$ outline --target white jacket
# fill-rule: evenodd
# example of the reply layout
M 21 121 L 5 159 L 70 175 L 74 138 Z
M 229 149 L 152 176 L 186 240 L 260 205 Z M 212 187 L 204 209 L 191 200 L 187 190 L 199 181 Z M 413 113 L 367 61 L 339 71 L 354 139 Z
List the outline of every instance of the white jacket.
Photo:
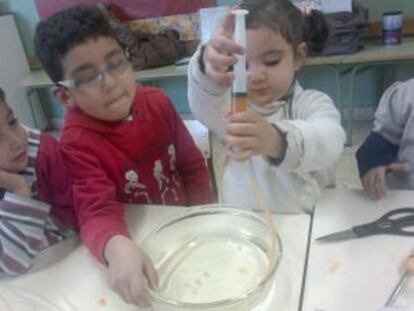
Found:
M 390 172 L 386 177 L 388 186 L 392 189 L 414 189 L 414 146 L 413 142 L 414 138 L 414 79 L 410 79 L 404 82 L 396 82 L 387 89 L 381 98 L 380 102 L 376 111 L 375 116 L 373 132 L 377 132 L 389 142 L 398 147 L 396 162 L 404 163 L 406 169 L 403 171 Z
M 326 94 L 313 90 L 304 90 L 297 82 L 294 87 L 292 100 L 279 105 L 277 109 L 269 115 L 264 109 L 252 109 L 264 116 L 268 122 L 274 124 L 286 135 L 287 147 L 284 159 L 279 165 L 271 164 L 266 156 L 254 156 L 247 163 L 241 163 L 229 160 L 225 166 L 223 180 L 223 196 L 225 203 L 238 203 L 253 208 L 257 208 L 254 197 L 249 190 L 246 174 L 251 174 L 259 187 L 265 200 L 278 213 L 296 213 L 311 212 L 320 195 L 321 189 L 335 184 L 335 165 L 343 149 L 345 138 L 345 134 L 340 123 L 340 116 L 331 99 Z M 194 116 L 221 138 L 224 137 L 226 122 L 225 115 L 229 111 L 230 99 L 229 91 L 220 87 L 200 70 L 198 60 L 199 50 L 191 59 L 188 77 L 188 94 L 189 104 Z

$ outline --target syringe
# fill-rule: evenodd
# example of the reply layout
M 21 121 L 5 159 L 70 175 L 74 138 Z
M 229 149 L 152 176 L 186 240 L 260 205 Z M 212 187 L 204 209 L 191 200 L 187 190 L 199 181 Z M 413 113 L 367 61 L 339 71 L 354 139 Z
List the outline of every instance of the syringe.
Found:
M 232 94 L 231 113 L 239 112 L 247 110 L 247 81 L 246 58 L 246 54 L 243 55 L 237 55 L 237 62 L 234 66 L 234 72 L 235 78 L 233 83 Z M 245 48 L 246 48 L 246 27 L 245 18 L 248 13 L 249 12 L 245 10 L 240 9 L 232 11 L 235 16 L 235 20 L 234 41 L 238 44 Z
M 277 260 L 276 255 L 276 234 L 270 206 L 266 200 L 260 188 L 254 178 L 251 158 L 249 159 L 248 164 L 240 163 L 244 165 L 249 189 L 254 198 L 258 207 L 263 213 L 269 229 L 270 237 L 270 245 L 268 251 L 269 263 L 264 278 L 267 278 L 272 272 Z M 237 55 L 237 62 L 234 67 L 234 72 L 235 76 L 232 91 L 231 113 L 246 111 L 247 109 L 247 82 L 246 55 Z M 249 11 L 240 9 L 232 11 L 235 16 L 235 20 L 234 41 L 246 49 L 246 27 L 245 18 Z

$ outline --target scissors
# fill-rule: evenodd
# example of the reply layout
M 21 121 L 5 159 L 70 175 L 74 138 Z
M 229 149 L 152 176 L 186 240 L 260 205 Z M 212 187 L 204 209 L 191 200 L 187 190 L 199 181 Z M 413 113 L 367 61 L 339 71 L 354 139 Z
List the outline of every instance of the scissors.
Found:
M 359 238 L 373 235 L 384 234 L 407 236 L 414 236 L 414 208 L 410 207 L 402 207 L 386 213 L 376 221 L 361 225 L 355 226 L 350 229 L 330 234 L 317 238 L 316 241 L 321 242 L 335 242 L 355 238 Z

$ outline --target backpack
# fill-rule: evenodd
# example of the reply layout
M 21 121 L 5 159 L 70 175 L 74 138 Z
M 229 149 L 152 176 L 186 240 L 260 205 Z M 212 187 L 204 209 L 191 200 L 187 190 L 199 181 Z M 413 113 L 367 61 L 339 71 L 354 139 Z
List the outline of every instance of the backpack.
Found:
M 179 33 L 173 29 L 166 29 L 166 30 L 155 34 L 138 31 L 134 31 L 134 39 L 125 50 L 128 52 L 130 60 L 135 70 L 173 64 L 178 60 L 184 57 L 184 45 L 179 39 Z
M 131 30 L 126 23 L 120 22 L 110 10 L 104 5 L 100 3 L 99 7 L 106 15 L 120 43 L 126 51 L 135 70 L 173 64 L 178 60 L 185 56 L 185 44 L 179 40 L 179 34 L 176 30 L 168 28 L 156 34 L 138 30 Z
M 368 23 L 368 10 L 357 3 L 353 3 L 352 8 L 352 12 L 338 12 L 325 14 L 325 18 L 330 26 L 330 35 L 326 43 L 322 55 L 333 55 L 354 53 L 362 48 L 361 38 L 364 30 Z

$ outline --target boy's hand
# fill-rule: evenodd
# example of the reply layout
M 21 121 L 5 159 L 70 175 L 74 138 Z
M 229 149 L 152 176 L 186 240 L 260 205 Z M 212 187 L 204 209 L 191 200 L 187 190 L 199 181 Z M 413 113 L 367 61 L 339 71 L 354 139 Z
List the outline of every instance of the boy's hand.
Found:
M 263 117 L 253 112 L 248 111 L 246 112 L 236 113 L 228 117 L 229 122 L 226 129 L 225 142 L 227 146 L 227 153 L 229 157 L 237 161 L 244 161 L 255 155 L 264 155 L 277 158 L 281 157 L 284 153 L 286 148 L 284 138 L 280 132 Z
M 235 18 L 233 13 L 229 12 L 222 23 L 213 35 L 207 44 L 204 51 L 203 58 L 206 74 L 218 84 L 224 87 L 229 87 L 234 79 L 234 74 L 228 70 L 238 61 L 234 54 L 244 54 L 244 48 L 233 41 L 234 22 Z
M 26 197 L 30 197 L 31 195 L 31 190 L 27 181 L 19 174 L 11 173 L 4 171 L 0 171 L 0 188 L 6 189 L 6 190 Z
M 394 171 L 404 171 L 404 163 L 395 162 L 385 166 L 381 166 L 374 168 L 370 170 L 361 177 L 361 182 L 365 190 L 372 195 L 377 199 L 380 199 L 386 196 L 386 183 L 385 176 L 387 172 Z
M 152 289 L 156 289 L 158 284 L 157 274 L 148 256 L 130 239 L 124 236 L 116 235 L 109 240 L 105 248 L 105 257 L 108 263 L 109 277 L 111 286 L 127 303 L 136 304 L 142 306 L 149 306 L 150 303 L 145 292 L 144 277 Z

